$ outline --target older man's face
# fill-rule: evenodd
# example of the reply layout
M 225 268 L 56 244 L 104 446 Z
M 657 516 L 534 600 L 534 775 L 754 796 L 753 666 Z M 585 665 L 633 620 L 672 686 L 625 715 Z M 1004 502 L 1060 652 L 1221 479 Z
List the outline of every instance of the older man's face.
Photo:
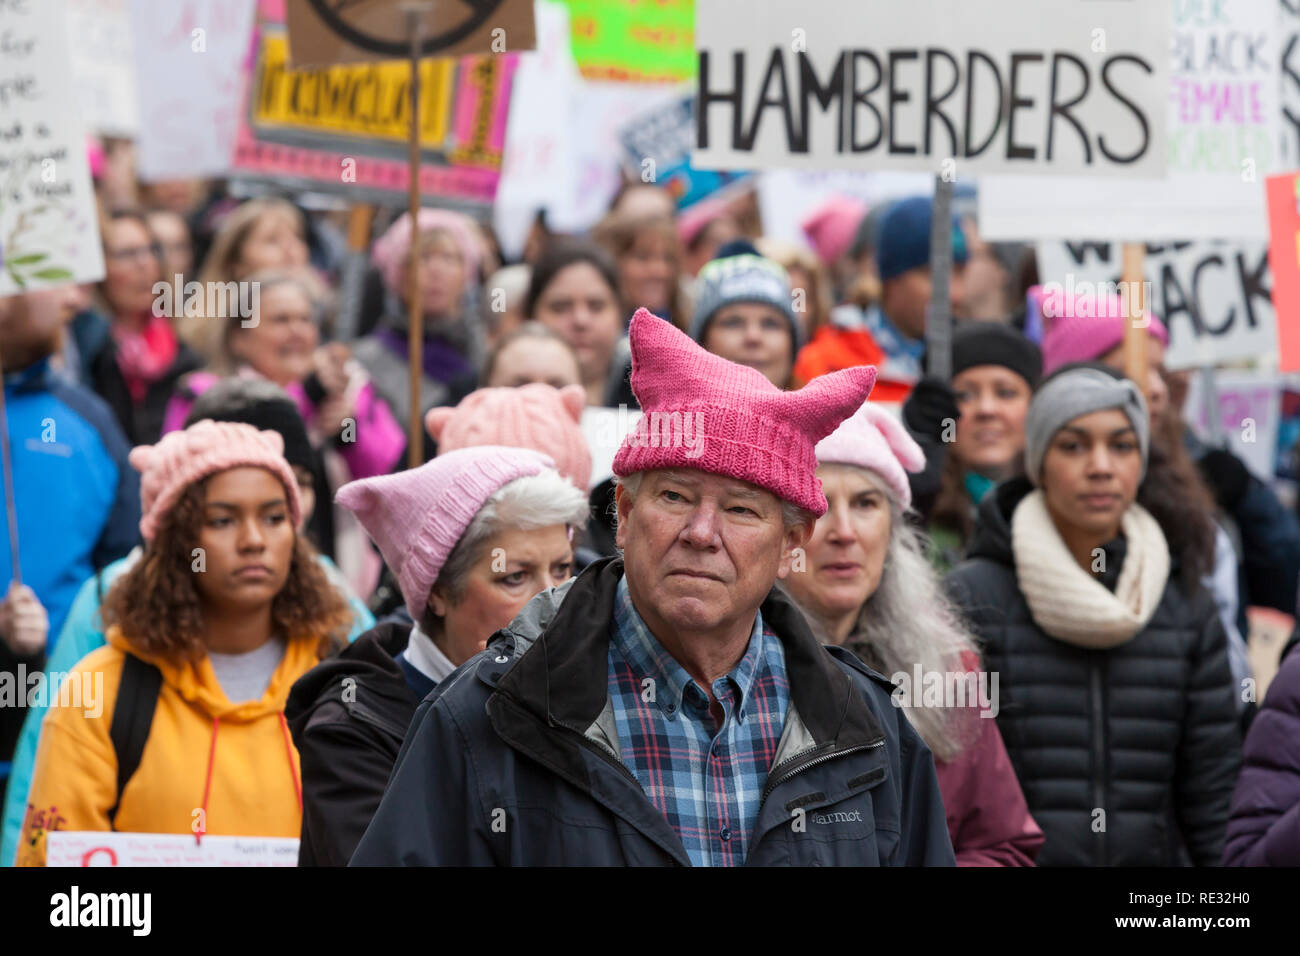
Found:
M 688 469 L 647 472 L 633 501 L 620 486 L 617 491 L 617 545 L 624 550 L 625 571 L 633 599 L 644 618 L 657 618 L 676 630 L 713 630 L 731 622 L 750 621 L 776 580 L 789 574 L 794 550 L 805 544 L 811 525 L 784 529 L 781 501 L 770 492 L 742 481 Z

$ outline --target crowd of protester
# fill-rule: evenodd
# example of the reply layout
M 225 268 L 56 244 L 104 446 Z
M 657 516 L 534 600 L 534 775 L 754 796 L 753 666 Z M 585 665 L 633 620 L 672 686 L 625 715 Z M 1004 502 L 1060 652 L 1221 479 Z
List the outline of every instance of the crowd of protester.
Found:
M 105 277 L 99 284 L 0 297 L 0 335 L 18 554 L 1 548 L 0 671 L 46 677 L 47 694 L 0 708 L 4 865 L 43 865 L 51 831 L 98 830 L 300 838 L 300 865 L 439 864 L 1300 865 L 1300 635 L 1286 645 L 1265 697 L 1247 655 L 1248 606 L 1296 614 L 1300 525 L 1269 485 L 1185 424 L 1186 380 L 1163 366 L 1169 331 L 1150 316 L 1145 382 L 1125 378 L 1123 304 L 1084 296 L 1043 311 L 1031 248 L 982 242 L 975 220 L 953 218 L 951 374 L 934 376 L 927 357 L 932 201 L 923 195 L 867 205 L 842 196 L 804 213 L 805 245 L 766 237 L 743 200 L 708 199 L 683 211 L 657 186 L 629 183 L 587 235 L 550 235 L 540 218 L 519 262 L 504 262 L 491 229 L 460 213 L 425 208 L 416 219 L 419 303 L 410 302 L 411 218 L 403 213 L 376 231 L 358 315 L 339 320 L 347 245 L 336 213 L 306 212 L 287 197 L 234 199 L 220 183 L 159 184 L 130 193 L 117 177 L 100 183 Z M 250 312 L 158 306 L 158 285 L 250 289 Z M 583 425 L 604 408 L 639 412 L 607 461 Z M 56 687 L 96 688 L 96 708 L 67 706 Z M 410 416 L 423 421 L 419 467 L 407 467 Z M 411 361 L 407 322 L 422 315 L 424 354 Z

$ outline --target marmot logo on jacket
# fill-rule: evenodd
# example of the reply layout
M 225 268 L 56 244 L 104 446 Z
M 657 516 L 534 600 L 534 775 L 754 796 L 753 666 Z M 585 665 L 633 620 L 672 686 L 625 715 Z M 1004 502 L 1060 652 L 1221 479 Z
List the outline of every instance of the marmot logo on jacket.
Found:
M 857 810 L 847 812 L 843 811 L 824 814 L 813 814 L 813 822 L 817 824 L 826 825 L 835 823 L 862 822 L 861 811 Z

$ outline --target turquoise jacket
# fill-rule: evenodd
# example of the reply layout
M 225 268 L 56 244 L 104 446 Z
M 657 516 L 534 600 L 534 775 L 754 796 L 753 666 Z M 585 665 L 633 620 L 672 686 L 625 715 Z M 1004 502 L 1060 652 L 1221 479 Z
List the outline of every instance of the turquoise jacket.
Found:
M 98 616 L 101 600 L 118 576 L 138 559 L 141 550 L 137 548 L 124 557 L 107 565 L 101 572 L 84 581 L 76 594 L 46 665 L 46 676 L 70 672 L 82 658 L 107 643 Z M 0 864 L 12 867 L 26 808 L 26 800 L 31 781 L 45 706 L 29 707 L 13 759 L 3 810 L 2 838 L 0 842 Z M 327 556 L 319 555 L 320 560 L 332 582 L 347 598 L 353 612 L 354 624 L 347 638 L 350 642 L 375 625 L 374 617 L 363 602 L 353 594 L 336 566 Z M 48 691 L 42 701 L 53 697 L 54 686 L 47 682 Z

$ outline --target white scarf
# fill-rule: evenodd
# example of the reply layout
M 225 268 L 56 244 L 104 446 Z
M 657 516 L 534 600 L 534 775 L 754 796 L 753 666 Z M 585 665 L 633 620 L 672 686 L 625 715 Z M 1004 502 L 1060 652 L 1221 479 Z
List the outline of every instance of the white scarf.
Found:
M 1121 527 L 1127 548 L 1114 593 L 1077 563 L 1049 515 L 1042 490 L 1035 490 L 1023 499 L 1013 513 L 1011 525 L 1012 548 L 1018 582 L 1036 624 L 1054 638 L 1088 649 L 1110 649 L 1126 642 L 1146 626 L 1160 602 L 1170 571 L 1170 556 L 1164 535 L 1155 519 L 1136 502 L 1123 515 Z

